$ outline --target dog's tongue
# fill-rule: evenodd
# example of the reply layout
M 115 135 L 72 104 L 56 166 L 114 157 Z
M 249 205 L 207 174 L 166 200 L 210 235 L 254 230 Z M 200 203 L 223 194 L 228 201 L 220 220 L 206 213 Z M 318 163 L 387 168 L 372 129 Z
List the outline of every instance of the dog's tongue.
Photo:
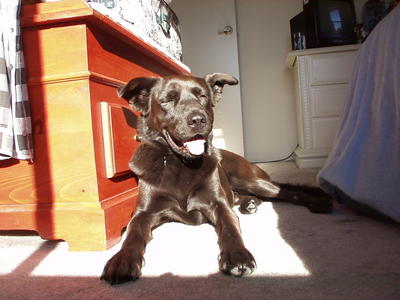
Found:
M 184 143 L 184 145 L 188 150 L 191 154 L 196 155 L 200 155 L 204 153 L 204 146 L 205 140 L 203 139 L 197 139 L 199 140 L 195 140 Z

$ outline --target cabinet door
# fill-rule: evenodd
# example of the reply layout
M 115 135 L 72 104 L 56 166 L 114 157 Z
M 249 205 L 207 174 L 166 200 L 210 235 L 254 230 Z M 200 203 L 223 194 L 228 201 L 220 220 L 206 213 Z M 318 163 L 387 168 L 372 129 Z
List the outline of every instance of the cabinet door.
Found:
M 312 118 L 312 145 L 314 149 L 318 149 L 322 150 L 324 149 L 331 148 L 335 137 L 339 122 L 339 117 L 328 117 L 324 118 Z M 330 151 L 323 151 L 327 154 Z
M 348 84 L 338 84 L 336 85 L 314 86 L 310 88 L 310 94 L 311 116 L 313 118 L 317 118 L 338 116 L 341 114 L 347 90 Z
M 297 57 L 295 66 L 296 68 L 295 77 L 296 83 L 296 99 L 298 123 L 298 134 L 299 146 L 296 150 L 296 162 L 301 167 L 318 167 L 322 166 L 331 149 L 334 142 L 348 87 L 348 83 L 351 77 L 354 63 L 357 55 L 357 51 L 352 50 L 334 51 L 326 53 L 314 53 L 310 50 L 310 54 Z

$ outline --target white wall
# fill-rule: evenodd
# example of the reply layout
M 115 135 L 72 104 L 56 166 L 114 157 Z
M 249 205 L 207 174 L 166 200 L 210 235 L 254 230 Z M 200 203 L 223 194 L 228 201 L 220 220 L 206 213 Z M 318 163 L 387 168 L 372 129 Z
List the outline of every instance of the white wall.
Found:
M 238 45 L 236 31 L 235 0 L 173 0 L 171 6 L 179 18 L 182 41 L 184 63 L 190 67 L 194 75 L 201 77 L 208 73 L 221 72 L 227 73 L 239 78 Z M 240 93 L 240 84 L 235 86 L 225 86 L 222 99 L 216 106 L 214 112 L 215 117 L 214 126 L 214 145 L 220 148 L 227 149 L 241 155 L 244 154 L 243 136 L 242 115 Z M 230 25 L 233 29 L 233 33 L 229 35 L 219 34 L 218 32 L 223 30 L 226 25 Z
M 241 78 L 245 155 L 250 161 L 266 161 L 275 160 L 287 157 L 295 148 L 297 144 L 297 134 L 293 80 L 291 70 L 285 68 L 285 60 L 287 53 L 291 51 L 289 20 L 303 10 L 303 0 L 236 0 L 239 52 Z M 366 0 L 354 0 L 358 22 L 361 22 L 361 9 Z
M 297 144 L 297 135 L 294 88 L 291 70 L 286 68 L 285 61 L 287 53 L 291 51 L 289 20 L 302 10 L 302 0 L 282 0 L 276 1 L 254 0 L 237 0 L 237 17 L 239 48 L 239 54 L 242 88 L 242 104 L 244 128 L 245 150 L 246 157 L 252 161 L 265 161 L 281 159 L 291 154 Z
M 236 10 L 240 71 L 245 157 L 251 161 L 260 162 L 282 159 L 289 155 L 295 148 L 297 144 L 297 135 L 294 88 L 291 70 L 285 67 L 286 54 L 291 51 L 289 20 L 302 10 L 303 0 L 236 0 Z M 212 5 L 203 10 L 199 10 L 197 14 L 207 20 L 207 15 L 212 11 Z M 196 44 L 196 34 L 185 36 L 185 44 Z M 356 9 L 358 14 L 366 0 L 355 0 Z M 175 9 L 174 5 L 190 0 L 174 0 L 171 6 Z M 191 53 L 185 53 L 192 46 L 184 45 L 184 54 L 190 57 Z M 188 19 L 183 15 L 177 14 L 180 19 Z M 197 25 L 196 30 L 201 30 L 201 26 Z M 190 2 L 196 1 L 201 2 L 201 0 L 191 0 Z

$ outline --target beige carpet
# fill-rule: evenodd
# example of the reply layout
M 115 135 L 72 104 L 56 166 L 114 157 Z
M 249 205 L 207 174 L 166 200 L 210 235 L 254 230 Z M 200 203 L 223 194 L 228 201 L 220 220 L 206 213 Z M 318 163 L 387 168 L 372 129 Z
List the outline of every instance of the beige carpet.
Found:
M 256 259 L 258 268 L 250 277 L 239 279 L 219 274 L 217 266 L 218 250 L 215 233 L 212 227 L 207 225 L 192 227 L 180 224 L 166 224 L 154 231 L 154 238 L 147 247 L 146 260 L 142 278 L 136 282 L 112 287 L 98 279 L 104 265 L 120 245 L 103 252 L 68 252 L 68 245 L 64 242 L 44 241 L 35 235 L 17 232 L 0 232 L 0 299 L 90 299 L 191 300 L 280 299 L 367 300 L 393 300 L 400 299 L 400 228 L 396 225 L 384 223 L 357 215 L 345 207 L 336 204 L 334 213 L 326 215 L 310 214 L 306 208 L 283 203 L 263 203 L 255 215 L 245 216 L 239 214 L 245 243 Z M 296 183 L 315 183 L 316 169 L 297 169 L 292 162 L 259 165 L 270 172 L 274 180 Z

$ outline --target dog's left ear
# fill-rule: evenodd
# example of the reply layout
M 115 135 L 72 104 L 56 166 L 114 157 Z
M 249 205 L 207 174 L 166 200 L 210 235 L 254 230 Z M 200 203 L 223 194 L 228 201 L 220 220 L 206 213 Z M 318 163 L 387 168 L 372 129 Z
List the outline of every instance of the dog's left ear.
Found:
M 132 108 L 139 111 L 143 114 L 147 113 L 149 109 L 150 96 L 152 88 L 160 81 L 160 78 L 152 77 L 138 77 L 140 78 L 135 78 L 130 81 L 126 84 L 119 87 L 117 91 L 118 96 L 127 100 Z
M 225 84 L 231 85 L 235 85 L 238 84 L 238 80 L 234 77 L 231 75 L 223 73 L 212 73 L 214 74 L 209 74 L 205 75 L 204 79 L 210 86 L 214 94 L 213 100 L 212 103 L 214 107 L 221 99 L 222 97 L 223 88 Z

